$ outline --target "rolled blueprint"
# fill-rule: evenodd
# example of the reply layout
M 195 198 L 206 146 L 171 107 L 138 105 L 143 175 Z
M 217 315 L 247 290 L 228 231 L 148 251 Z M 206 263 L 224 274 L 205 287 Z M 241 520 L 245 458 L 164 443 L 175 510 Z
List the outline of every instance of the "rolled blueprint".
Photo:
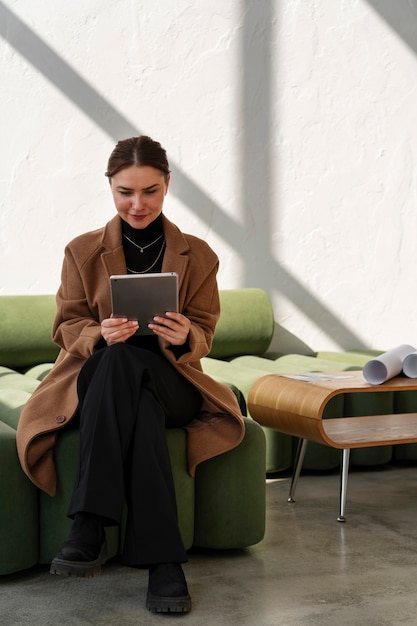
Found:
M 406 356 L 403 362 L 403 371 L 405 375 L 411 378 L 417 378 L 417 351 L 416 351 Z
M 363 369 L 363 375 L 366 381 L 374 385 L 381 384 L 387 380 L 401 373 L 403 369 L 403 362 L 409 355 L 417 352 L 416 349 L 409 345 L 403 344 L 389 351 L 366 363 Z

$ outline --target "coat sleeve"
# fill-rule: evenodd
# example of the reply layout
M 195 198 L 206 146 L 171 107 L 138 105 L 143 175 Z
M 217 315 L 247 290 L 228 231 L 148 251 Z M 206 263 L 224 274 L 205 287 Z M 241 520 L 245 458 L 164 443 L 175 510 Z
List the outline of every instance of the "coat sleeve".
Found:
M 71 355 L 79 358 L 86 359 L 94 352 L 101 339 L 101 329 L 98 311 L 89 304 L 83 283 L 82 277 L 71 249 L 66 246 L 61 276 L 61 284 L 56 296 L 57 310 L 52 331 L 53 341 Z

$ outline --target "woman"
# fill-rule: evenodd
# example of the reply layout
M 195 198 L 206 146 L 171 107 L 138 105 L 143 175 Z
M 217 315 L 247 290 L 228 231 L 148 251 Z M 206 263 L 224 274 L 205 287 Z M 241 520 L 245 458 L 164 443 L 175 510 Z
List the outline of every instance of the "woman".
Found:
M 127 565 L 149 568 L 147 608 L 155 612 L 188 612 L 192 605 L 181 565 L 187 558 L 178 527 L 174 489 L 164 428 L 185 427 L 188 432 L 188 469 L 193 476 L 197 464 L 237 446 L 243 437 L 245 427 L 233 392 L 203 374 L 200 361 L 210 350 L 216 322 L 219 316 L 219 301 L 216 277 L 219 259 L 205 242 L 182 232 L 162 214 L 162 208 L 171 177 L 165 150 L 149 137 L 140 136 L 118 142 L 110 157 L 107 171 L 117 215 L 101 229 L 77 237 L 66 246 L 52 338 L 62 348 L 51 373 L 44 379 L 23 409 L 17 436 L 19 456 L 24 470 L 35 484 L 52 496 L 55 492 L 56 477 L 53 459 L 53 447 L 57 431 L 73 421 L 80 427 L 80 455 L 79 470 L 68 513 L 74 521 L 70 533 L 51 565 L 51 574 L 90 576 L 98 573 L 106 558 L 104 527 L 120 523 L 125 501 L 128 512 L 123 557 Z M 166 317 L 155 317 L 150 326 L 153 335 L 135 336 L 138 322 L 112 317 L 109 278 L 113 274 L 161 272 L 177 272 L 179 279 L 179 313 L 167 312 Z

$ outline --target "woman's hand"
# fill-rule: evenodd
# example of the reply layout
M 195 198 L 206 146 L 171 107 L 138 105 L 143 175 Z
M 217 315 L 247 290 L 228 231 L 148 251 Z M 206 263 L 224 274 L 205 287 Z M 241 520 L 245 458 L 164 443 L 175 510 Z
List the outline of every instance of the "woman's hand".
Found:
M 157 335 L 168 341 L 171 345 L 175 345 L 179 346 L 184 344 L 187 340 L 191 325 L 190 320 L 182 314 L 174 312 L 167 312 L 166 317 L 156 316 L 153 319 L 153 323 L 148 324 L 148 327 Z
M 120 342 L 124 342 L 128 339 L 135 333 L 139 326 L 138 321 L 131 321 L 126 318 L 111 317 L 103 320 L 101 323 L 101 334 L 108 345 L 114 344 Z

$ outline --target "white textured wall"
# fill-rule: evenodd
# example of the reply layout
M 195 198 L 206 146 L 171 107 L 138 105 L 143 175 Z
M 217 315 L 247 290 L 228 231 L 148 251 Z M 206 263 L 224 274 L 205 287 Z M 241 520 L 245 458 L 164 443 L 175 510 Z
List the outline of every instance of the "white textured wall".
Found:
M 389 348 L 404 342 L 417 345 L 415 293 L 417 258 L 416 164 L 417 138 L 417 0 L 182 0 L 38 0 L 0 0 L 1 144 L 0 161 L 0 293 L 51 293 L 57 289 L 64 245 L 73 236 L 104 224 L 114 213 L 104 172 L 108 156 L 117 139 L 144 132 L 161 141 L 168 151 L 173 171 L 172 187 L 164 212 L 181 227 L 207 239 L 221 258 L 220 287 L 262 286 L 273 299 L 276 318 L 285 330 L 277 336 L 287 344 L 292 334 L 314 350 L 365 347 Z

